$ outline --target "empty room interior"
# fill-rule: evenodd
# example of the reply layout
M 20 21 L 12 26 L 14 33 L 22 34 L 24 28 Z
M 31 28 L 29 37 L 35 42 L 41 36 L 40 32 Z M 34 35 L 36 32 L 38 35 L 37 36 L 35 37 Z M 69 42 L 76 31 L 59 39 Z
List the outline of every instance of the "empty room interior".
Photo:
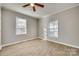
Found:
M 79 56 L 79 3 L 0 3 L 0 56 Z

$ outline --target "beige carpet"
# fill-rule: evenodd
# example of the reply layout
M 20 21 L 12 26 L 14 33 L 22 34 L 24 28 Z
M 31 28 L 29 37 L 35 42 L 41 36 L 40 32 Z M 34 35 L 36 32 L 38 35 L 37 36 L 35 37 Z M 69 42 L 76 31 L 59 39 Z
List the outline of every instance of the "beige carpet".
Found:
M 55 43 L 43 40 L 37 39 L 29 41 L 28 41 L 21 43 L 13 45 L 6 47 L 3 48 L 0 52 L 0 56 L 78 56 L 79 54 L 79 49 L 73 48 L 66 46 Z

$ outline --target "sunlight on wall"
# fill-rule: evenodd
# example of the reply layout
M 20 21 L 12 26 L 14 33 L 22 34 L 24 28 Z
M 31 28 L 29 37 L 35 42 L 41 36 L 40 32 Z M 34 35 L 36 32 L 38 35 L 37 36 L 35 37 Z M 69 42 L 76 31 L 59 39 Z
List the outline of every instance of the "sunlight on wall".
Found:
M 47 29 L 45 28 L 43 28 L 44 32 L 44 40 L 47 40 Z

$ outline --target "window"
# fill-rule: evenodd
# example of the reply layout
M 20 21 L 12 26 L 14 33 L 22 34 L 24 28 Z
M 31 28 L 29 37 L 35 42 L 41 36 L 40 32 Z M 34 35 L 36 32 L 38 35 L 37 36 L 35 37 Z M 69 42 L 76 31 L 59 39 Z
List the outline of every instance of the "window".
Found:
M 48 32 L 48 36 L 50 37 L 54 37 L 58 38 L 58 21 L 56 20 L 57 21 L 53 21 L 49 23 Z
M 26 34 L 26 19 L 21 18 L 17 17 L 16 18 L 16 35 Z

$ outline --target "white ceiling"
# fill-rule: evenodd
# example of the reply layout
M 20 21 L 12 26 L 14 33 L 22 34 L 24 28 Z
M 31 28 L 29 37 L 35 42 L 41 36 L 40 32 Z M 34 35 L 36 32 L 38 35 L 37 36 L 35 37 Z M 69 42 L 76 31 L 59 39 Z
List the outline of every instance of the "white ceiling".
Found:
M 22 13 L 26 15 L 32 16 L 38 18 L 44 17 L 49 15 L 52 14 L 63 11 L 65 10 L 79 5 L 79 4 L 75 3 L 41 3 L 45 5 L 45 7 L 44 8 L 36 7 L 37 11 L 35 12 L 33 12 L 32 8 L 29 6 L 25 8 L 21 7 L 26 4 L 22 3 L 10 3 L 4 4 L 6 3 L 2 4 L 2 7 L 12 10 L 17 12 Z

